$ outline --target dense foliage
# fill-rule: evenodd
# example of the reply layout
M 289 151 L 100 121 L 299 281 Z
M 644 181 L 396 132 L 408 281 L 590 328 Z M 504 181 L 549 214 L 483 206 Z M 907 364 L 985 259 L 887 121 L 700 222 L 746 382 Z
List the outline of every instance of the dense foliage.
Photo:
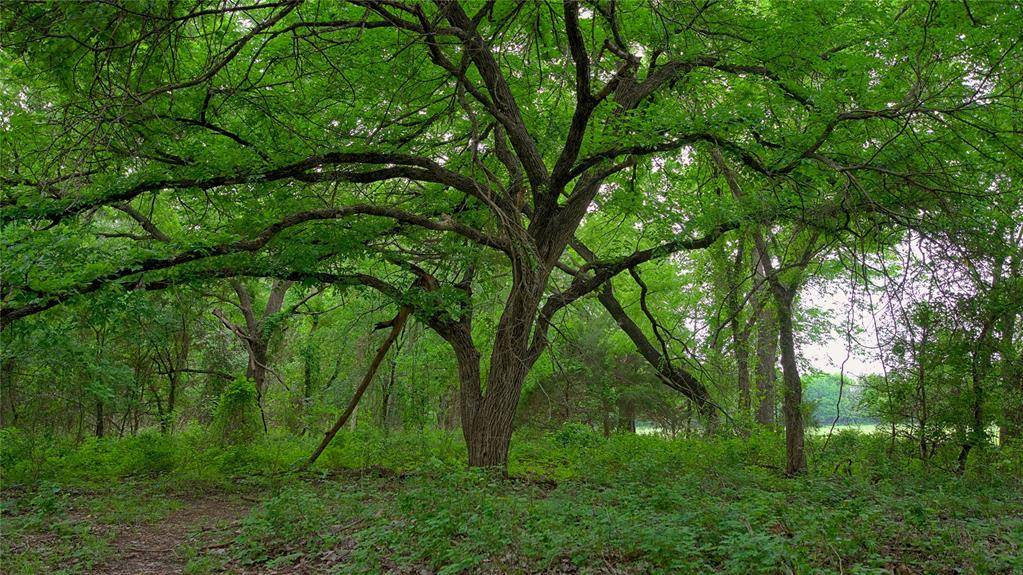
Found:
M 15 0 L 0 5 L 0 424 L 3 479 L 17 572 L 55 568 L 77 552 L 79 572 L 101 559 L 110 538 L 74 513 L 49 530 L 49 518 L 131 492 L 104 484 L 132 478 L 146 498 L 169 503 L 167 489 L 241 490 L 259 501 L 223 554 L 193 548 L 193 569 L 286 569 L 300 560 L 352 570 L 671 572 L 1010 572 L 1018 567 L 1019 446 L 1023 433 L 1023 6 L 1010 2 L 614 0 L 420 2 L 357 0 L 79 2 Z M 338 470 L 377 467 L 383 476 L 357 479 Z M 153 517 L 178 517 L 160 503 Z M 809 349 L 828 349 L 826 366 Z

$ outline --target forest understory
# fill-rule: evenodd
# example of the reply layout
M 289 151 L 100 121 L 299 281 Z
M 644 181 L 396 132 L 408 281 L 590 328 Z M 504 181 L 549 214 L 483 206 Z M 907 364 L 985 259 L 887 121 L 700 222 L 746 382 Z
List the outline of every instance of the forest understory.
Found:
M 1023 569 L 1023 470 L 1018 451 L 985 453 L 983 471 L 955 474 L 955 458 L 938 456 L 926 465 L 911 457 L 912 446 L 895 446 L 911 453 L 890 461 L 885 437 L 848 432 L 810 442 L 811 472 L 798 480 L 783 477 L 784 451 L 780 435 L 766 434 L 743 440 L 666 439 L 654 436 L 618 435 L 607 438 L 573 425 L 554 432 L 519 438 L 511 455 L 509 476 L 465 469 L 464 448 L 455 436 L 439 432 L 420 434 L 343 431 L 315 469 L 299 474 L 293 469 L 313 445 L 309 439 L 281 435 L 244 448 L 204 449 L 199 435 L 100 440 L 64 449 L 34 446 L 7 436 L 3 456 L 6 484 L 2 506 L 4 572 L 13 575 L 42 573 L 143 575 L 228 573 L 593 574 L 704 573 L 1011 574 Z

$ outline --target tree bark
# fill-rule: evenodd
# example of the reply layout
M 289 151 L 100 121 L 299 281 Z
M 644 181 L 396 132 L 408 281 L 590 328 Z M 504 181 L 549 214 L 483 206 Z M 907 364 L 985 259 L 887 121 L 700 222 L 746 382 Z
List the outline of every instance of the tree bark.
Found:
M 1023 351 L 1014 345 L 1016 333 L 1016 314 L 1010 314 L 1003 322 L 1002 334 L 1000 350 L 1001 358 L 1001 375 L 1005 395 L 1004 404 L 1004 420 L 999 432 L 999 441 L 1002 446 L 1020 440 L 1023 436 Z
M 736 362 L 737 380 L 739 391 L 739 410 L 745 423 L 751 412 L 752 402 L 749 366 L 748 331 L 742 328 L 741 313 L 741 308 L 739 300 L 739 292 L 741 288 L 741 272 L 743 264 L 745 249 L 745 237 L 741 237 L 736 252 L 734 264 L 729 267 L 727 293 L 726 299 L 729 313 L 734 357 Z
M 313 392 L 314 382 L 314 362 L 316 350 L 313 347 L 313 338 L 317 330 L 319 323 L 319 315 L 313 315 L 312 317 L 310 330 L 307 336 L 306 345 L 304 350 L 303 373 L 303 391 L 302 395 L 303 405 L 303 409 L 308 409 Z M 316 362 L 316 374 L 320 373 Z
M 272 283 L 263 314 L 257 318 L 251 293 L 238 279 L 232 279 L 231 284 L 238 297 L 239 305 L 245 320 L 245 328 L 240 330 L 238 326 L 228 326 L 244 341 L 249 352 L 249 361 L 246 375 L 254 382 L 258 394 L 261 398 L 266 388 L 266 377 L 268 370 L 269 335 L 265 333 L 266 321 L 269 317 L 281 311 L 287 292 L 295 282 L 276 280 Z M 227 321 L 221 316 L 222 321 Z
M 390 428 L 391 416 L 391 403 L 393 391 L 396 386 L 396 376 L 397 358 L 401 351 L 402 344 L 399 340 L 395 345 L 395 353 L 392 354 L 389 363 L 389 374 L 387 378 L 381 386 L 381 405 L 379 417 L 379 424 L 383 430 L 387 430 Z
M 506 469 L 515 413 L 524 380 L 536 359 L 530 348 L 530 337 L 550 269 L 533 270 L 515 269 L 512 288 L 497 326 L 484 393 L 480 385 L 478 359 L 462 379 L 463 388 L 461 410 L 463 431 L 467 443 L 469 466 Z M 460 365 L 460 376 L 464 371 Z
M 233 278 L 230 283 L 238 298 L 238 306 L 245 320 L 245 327 L 234 324 L 220 309 L 214 309 L 212 313 L 230 330 L 243 341 L 248 352 L 248 364 L 245 376 L 253 381 L 256 390 L 257 402 L 264 430 L 268 432 L 268 424 L 263 403 L 263 399 L 266 388 L 266 376 L 268 371 L 270 334 L 265 333 L 266 321 L 269 317 L 281 311 L 287 292 L 295 282 L 290 280 L 273 280 L 266 305 L 261 316 L 257 317 L 250 291 L 239 279 Z
M 16 390 L 14 383 L 15 363 L 14 357 L 6 359 L 0 359 L 0 395 L 7 400 L 6 403 L 11 414 L 10 421 L 0 416 L 0 426 L 17 425 L 18 421 L 18 400 Z
M 958 473 L 965 473 L 969 454 L 973 448 L 983 446 L 987 441 L 983 408 L 985 397 L 984 380 L 991 368 L 994 345 L 991 334 L 998 317 L 991 317 L 985 323 L 977 339 L 973 344 L 971 367 L 972 392 L 971 405 L 971 425 L 967 436 L 967 440 L 963 443 L 958 460 Z
M 767 304 L 765 291 L 760 289 L 758 297 L 762 300 L 757 302 L 758 312 L 756 324 L 756 354 L 757 358 L 756 381 L 758 404 L 756 414 L 756 422 L 763 425 L 775 425 L 775 390 L 776 368 L 778 357 L 778 334 L 776 316 Z
M 794 295 L 790 292 L 776 297 L 784 388 L 783 407 L 786 436 L 786 474 L 792 476 L 806 472 L 806 463 L 804 449 L 804 430 L 801 406 L 802 402 L 802 390 L 795 349 L 791 304 Z
M 1000 441 L 1003 445 L 1023 439 L 1023 353 L 1019 353 L 1013 363 L 1005 369 L 1004 377 L 1006 381 L 1007 395 L 1005 403 L 1005 421 L 1000 433 Z

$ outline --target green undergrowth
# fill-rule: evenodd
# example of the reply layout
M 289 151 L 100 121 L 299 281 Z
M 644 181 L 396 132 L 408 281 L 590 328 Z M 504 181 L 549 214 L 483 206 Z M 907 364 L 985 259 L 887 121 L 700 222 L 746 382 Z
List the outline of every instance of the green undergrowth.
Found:
M 976 449 L 966 474 L 952 473 L 954 451 L 924 463 L 911 457 L 912 446 L 891 445 L 885 438 L 847 433 L 810 440 L 811 472 L 790 480 L 778 472 L 784 460 L 783 438 L 771 433 L 744 438 L 670 439 L 622 434 L 606 439 L 584 428 L 569 426 L 554 432 L 524 431 L 515 436 L 508 476 L 465 468 L 463 445 L 457 436 L 441 432 L 385 433 L 374 428 L 342 433 L 313 470 L 300 474 L 293 471 L 318 438 L 272 435 L 247 445 L 219 446 L 194 428 L 169 436 L 149 432 L 132 438 L 85 441 L 76 445 L 5 431 L 0 456 L 4 474 L 3 569 L 10 573 L 60 572 L 85 573 L 110 556 L 111 527 L 137 521 L 155 521 L 197 492 L 243 492 L 254 501 L 248 514 L 220 536 L 228 542 L 212 551 L 185 548 L 186 573 L 255 572 L 299 566 L 324 573 L 1023 573 L 1023 458 L 1017 448 Z
M 14 574 L 52 573 L 62 575 L 93 573 L 95 568 L 114 556 L 113 542 L 119 529 L 133 524 L 158 522 L 183 505 L 182 501 L 147 483 L 118 483 L 88 491 L 47 481 L 42 481 L 30 488 L 9 488 L 4 490 L 0 505 L 3 535 L 0 539 L 0 572 Z

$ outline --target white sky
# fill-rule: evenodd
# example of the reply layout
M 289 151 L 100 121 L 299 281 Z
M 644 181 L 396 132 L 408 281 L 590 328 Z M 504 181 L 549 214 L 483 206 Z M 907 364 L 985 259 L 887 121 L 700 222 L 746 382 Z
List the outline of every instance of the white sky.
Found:
M 850 294 L 847 290 L 832 284 L 827 287 L 827 293 L 817 285 L 806 286 L 802 293 L 802 306 L 822 309 L 828 313 L 832 329 L 826 334 L 814 341 L 807 342 L 798 350 L 814 369 L 825 372 L 837 374 L 845 362 L 844 370 L 847 375 L 858 376 L 883 373 L 881 362 L 876 357 L 877 340 L 873 317 L 858 306 L 851 311 L 854 328 L 851 345 L 847 345 L 848 338 L 845 332 L 845 324 L 850 315 Z

